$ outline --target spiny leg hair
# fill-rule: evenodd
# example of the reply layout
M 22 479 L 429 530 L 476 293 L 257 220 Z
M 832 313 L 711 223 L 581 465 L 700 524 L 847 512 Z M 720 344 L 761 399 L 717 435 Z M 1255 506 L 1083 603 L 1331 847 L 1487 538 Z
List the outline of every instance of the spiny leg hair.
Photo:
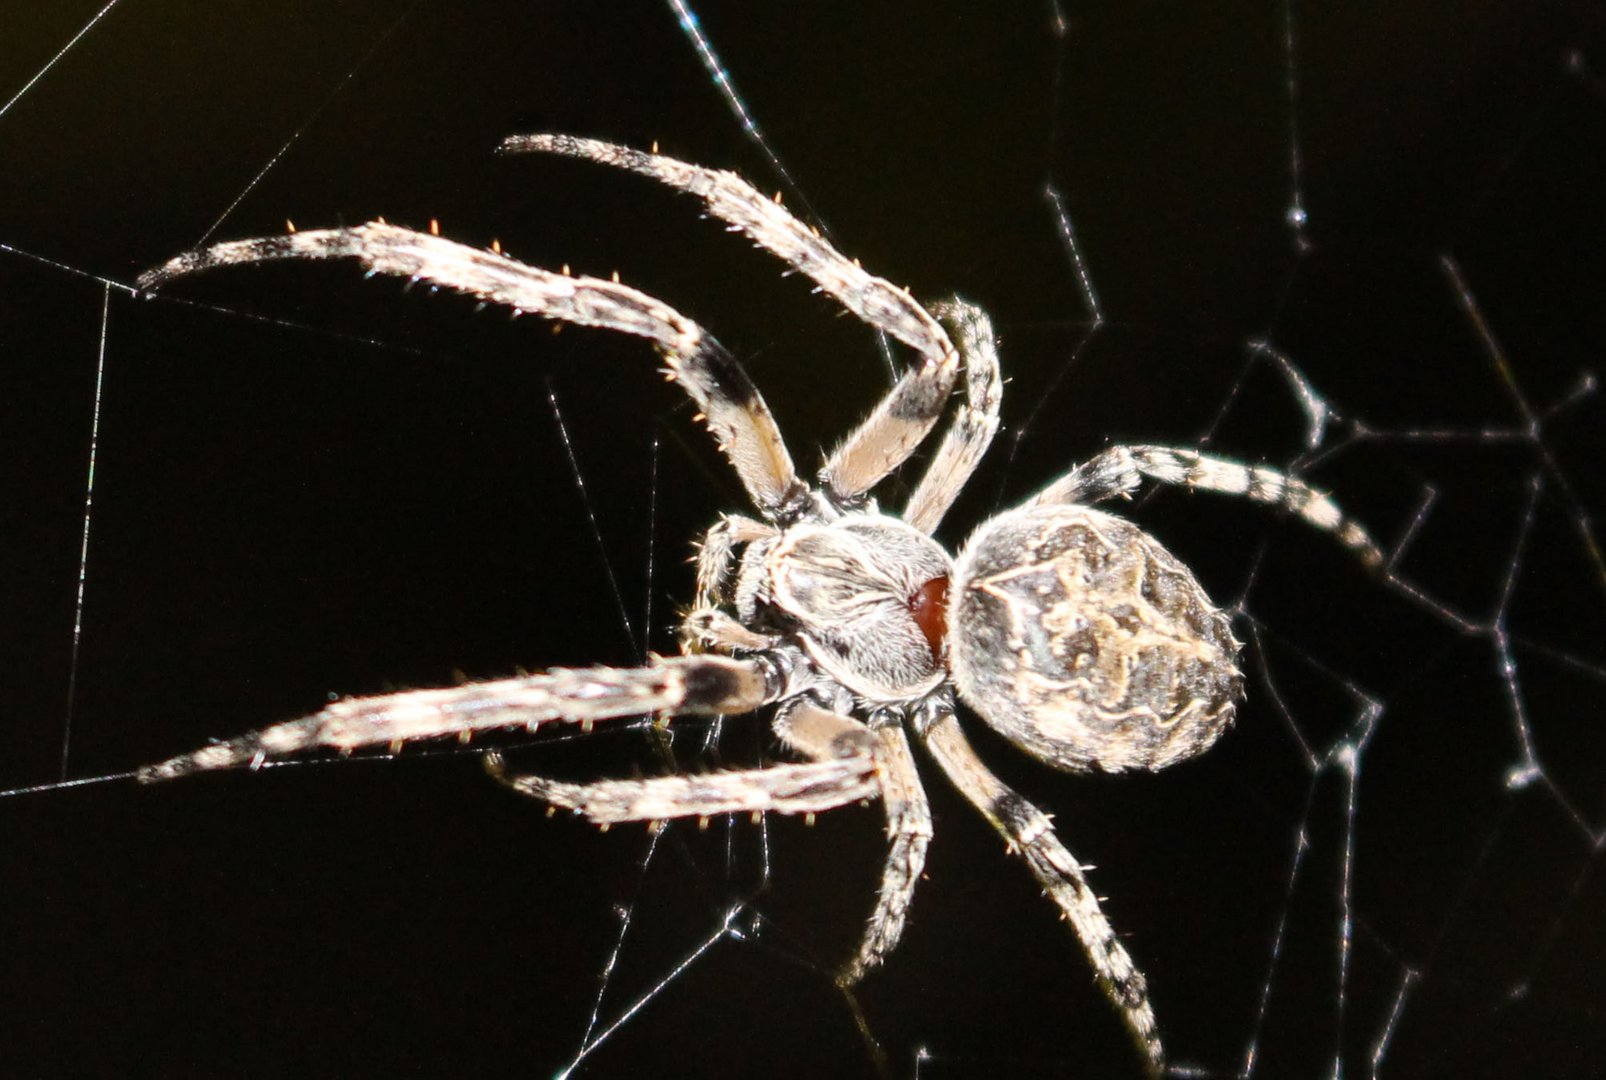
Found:
M 808 277 L 854 315 L 919 351 L 921 358 L 831 456 L 820 476 L 824 488 L 841 503 L 860 498 L 907 459 L 939 419 L 958 371 L 958 355 L 941 325 L 903 289 L 867 272 L 783 208 L 735 174 L 597 140 L 557 134 L 510 136 L 499 146 L 502 153 L 548 152 L 587 160 L 640 174 L 702 199 L 708 212 Z
M 664 659 L 648 667 L 561 669 L 514 678 L 470 683 L 456 687 L 343 699 L 307 717 L 285 722 L 139 769 L 140 782 L 167 780 L 202 771 L 261 764 L 303 750 L 322 747 L 348 752 L 363 746 L 395 745 L 411 740 L 452 734 L 465 739 L 477 731 L 523 727 L 534 730 L 539 724 L 552 721 L 587 724 L 594 721 L 653 714 L 712 714 L 749 712 L 780 696 L 783 677 L 766 663 L 703 655 Z
M 1100 989 L 1120 1012 L 1153 1077 L 1164 1069 L 1164 1053 L 1145 979 L 1105 917 L 1079 863 L 1058 838 L 1048 816 L 997 778 L 981 761 L 959 727 L 951 702 L 933 698 L 915 716 L 915 730 L 946 775 L 1005 839 L 1010 851 L 1021 855 L 1041 885 L 1068 919 L 1091 963 Z
M 1283 472 L 1262 466 L 1252 466 L 1186 449 L 1147 445 L 1114 446 L 1079 466 L 1022 505 L 1092 503 L 1117 496 L 1130 496 L 1145 478 L 1161 483 L 1249 498 L 1292 513 L 1310 525 L 1334 536 L 1369 568 L 1377 569 L 1385 562 L 1382 550 L 1362 527 L 1344 514 L 1328 495 Z
M 181 255 L 139 277 L 139 287 L 152 290 L 182 276 L 214 268 L 286 259 L 356 258 L 372 274 L 385 274 L 457 290 L 526 314 L 648 338 L 664 352 L 667 376 L 679 382 L 700 409 L 722 452 L 726 454 L 759 511 L 771 517 L 798 503 L 806 495 L 768 406 L 737 360 L 695 322 L 655 298 L 615 282 L 556 273 L 524 264 L 498 252 L 478 249 L 383 222 L 372 222 L 351 228 L 297 232 L 282 236 L 227 242 Z

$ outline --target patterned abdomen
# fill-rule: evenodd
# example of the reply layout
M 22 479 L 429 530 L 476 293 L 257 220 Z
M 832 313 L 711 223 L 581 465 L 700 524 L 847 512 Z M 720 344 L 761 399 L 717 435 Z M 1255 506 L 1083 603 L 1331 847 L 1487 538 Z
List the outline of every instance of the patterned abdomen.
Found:
M 1231 725 L 1243 682 L 1237 663 L 1239 647 L 1226 616 L 1214 606 L 1190 571 L 1152 538 L 1124 519 L 1080 505 L 1050 505 L 1013 510 L 983 524 L 958 558 L 950 600 L 950 668 L 961 699 L 994 728 L 1041 759 L 1068 771 L 1158 769 L 1203 752 Z

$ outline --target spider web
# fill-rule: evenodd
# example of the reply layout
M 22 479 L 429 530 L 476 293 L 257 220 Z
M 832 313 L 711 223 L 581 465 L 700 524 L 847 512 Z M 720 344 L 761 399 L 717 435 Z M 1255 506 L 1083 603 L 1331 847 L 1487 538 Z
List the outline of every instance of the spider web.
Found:
M 0 436 L 4 451 L 3 709 L 0 1038 L 19 1074 L 83 1074 L 158 1062 L 165 1072 L 575 1070 L 584 1074 L 1136 1075 L 1130 1048 L 1065 928 L 987 828 L 932 776 L 937 838 L 904 944 L 848 1003 L 830 980 L 869 909 L 883 846 L 876 807 L 794 820 L 607 832 L 555 820 L 482 780 L 474 755 L 448 747 L 143 788 L 95 779 L 355 693 L 669 650 L 674 606 L 691 594 L 685 542 L 740 493 L 636 342 L 539 327 L 327 266 L 218 274 L 141 303 L 125 287 L 137 272 L 198 241 L 387 216 L 541 263 L 621 276 L 699 318 L 746 360 L 803 460 L 842 432 L 887 384 L 875 339 L 667 192 L 575 162 L 497 161 L 488 149 L 516 130 L 574 130 L 737 168 L 827 225 L 845 250 L 928 298 L 959 291 L 994 314 L 1007 377 L 1003 435 L 940 535 L 948 542 L 1112 441 L 1168 442 L 1298 468 L 1371 527 L 1395 556 L 1389 583 L 1371 580 L 1328 540 L 1234 500 L 1163 493 L 1128 508 L 1240 611 L 1250 691 L 1237 730 L 1202 760 L 1152 777 L 1058 776 L 969 724 L 988 762 L 1053 814 L 1148 977 L 1176 1071 L 1191 1076 L 1583 1076 L 1604 1061 L 1606 578 L 1600 550 L 1602 191 L 1606 108 L 1599 13 L 1559 3 L 1506 14 L 1427 4 L 1407 13 L 1287 3 L 1213 14 L 1184 3 L 1105 11 L 1063 3 L 1006 13 L 945 4 L 756 14 L 734 4 L 642 5 L 624 22 L 566 5 L 180 4 L 125 0 L 10 12 L 0 63 Z M 756 723 L 679 724 L 671 746 L 631 725 L 525 749 L 519 763 L 578 777 L 749 763 L 772 751 Z

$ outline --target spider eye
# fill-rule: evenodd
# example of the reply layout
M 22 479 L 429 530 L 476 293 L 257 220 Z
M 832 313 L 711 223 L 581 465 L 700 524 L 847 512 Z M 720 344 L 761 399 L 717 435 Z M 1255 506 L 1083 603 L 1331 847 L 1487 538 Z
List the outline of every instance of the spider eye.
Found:
M 908 602 L 910 613 L 926 638 L 934 657 L 940 662 L 947 633 L 947 608 L 949 581 L 948 576 L 941 576 L 925 582 L 910 598 Z

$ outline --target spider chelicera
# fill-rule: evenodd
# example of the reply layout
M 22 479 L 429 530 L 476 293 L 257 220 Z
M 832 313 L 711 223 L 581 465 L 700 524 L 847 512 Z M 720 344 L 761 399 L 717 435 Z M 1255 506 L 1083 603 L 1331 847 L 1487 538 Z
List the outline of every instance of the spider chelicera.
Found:
M 351 749 L 428 737 L 648 715 L 742 714 L 772 706 L 771 730 L 801 760 L 755 769 L 576 784 L 507 772 L 498 754 L 486 755 L 489 772 L 513 789 L 603 824 L 749 812 L 813 813 L 874 798 L 884 805 L 890 846 L 875 906 L 859 948 L 839 977 L 852 983 L 896 947 L 933 830 L 928 802 L 911 753 L 910 734 L 1022 858 L 1074 928 L 1103 991 L 1119 1011 L 1152 1073 L 1165 1061 L 1145 980 L 1106 919 L 1079 865 L 1042 812 L 995 777 L 972 750 L 956 718 L 956 699 L 1033 757 L 1064 771 L 1158 769 L 1204 752 L 1231 724 L 1243 684 L 1231 625 L 1184 565 L 1138 527 L 1088 504 L 1134 492 L 1144 480 L 1249 497 L 1287 512 L 1332 535 L 1372 567 L 1382 564 L 1380 549 L 1324 495 L 1289 475 L 1176 448 L 1114 446 L 978 528 L 955 558 L 930 538 L 996 434 L 1002 386 L 992 329 L 985 312 L 958 298 L 926 306 L 860 266 L 734 174 L 593 140 L 557 135 L 509 137 L 501 151 L 557 153 L 631 170 L 703 199 L 707 210 L 807 277 L 857 317 L 917 351 L 918 360 L 832 454 L 812 486 L 800 478 L 766 404 L 738 361 L 697 324 L 659 300 L 613 281 L 553 272 L 385 222 L 232 242 L 179 256 L 139 279 L 149 289 L 202 269 L 280 259 L 355 258 L 370 271 L 463 291 L 522 313 L 645 337 L 659 348 L 667 375 L 689 394 L 752 501 L 757 516 L 726 515 L 704 533 L 697 558 L 697 601 L 681 623 L 682 654 L 633 668 L 595 667 L 338 701 L 317 712 L 142 768 L 145 782 L 265 761 L 313 747 Z M 880 512 L 870 494 L 934 431 L 962 374 L 964 395 L 901 515 Z

